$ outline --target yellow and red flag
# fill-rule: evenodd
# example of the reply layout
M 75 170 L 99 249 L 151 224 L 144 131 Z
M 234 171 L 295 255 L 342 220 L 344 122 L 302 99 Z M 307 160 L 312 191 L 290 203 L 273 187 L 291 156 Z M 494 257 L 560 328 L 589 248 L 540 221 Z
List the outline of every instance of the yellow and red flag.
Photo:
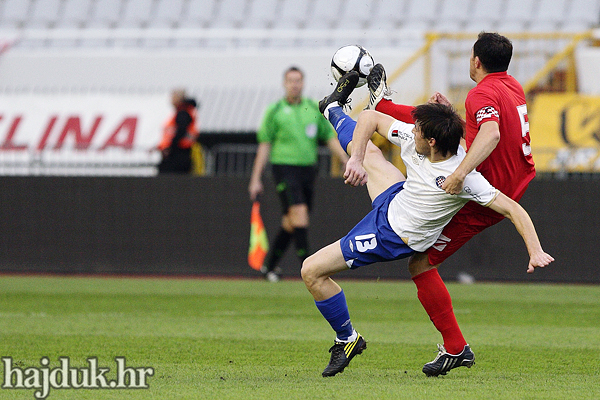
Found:
M 256 270 L 260 270 L 269 249 L 269 245 L 266 232 L 260 212 L 260 203 L 256 200 L 253 204 L 251 214 L 251 221 L 250 242 L 248 256 L 248 262 L 251 268 Z

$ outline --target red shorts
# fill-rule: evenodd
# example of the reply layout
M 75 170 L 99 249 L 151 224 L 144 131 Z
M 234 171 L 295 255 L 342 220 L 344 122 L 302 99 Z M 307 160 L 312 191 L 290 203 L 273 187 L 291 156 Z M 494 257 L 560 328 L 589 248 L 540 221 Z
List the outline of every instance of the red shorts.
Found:
M 442 233 L 434 245 L 427 250 L 429 264 L 436 265 L 440 264 L 453 254 L 474 236 L 489 227 L 501 221 L 504 218 L 499 214 L 492 216 L 474 212 L 469 207 L 463 207 L 451 220 L 442 231 Z

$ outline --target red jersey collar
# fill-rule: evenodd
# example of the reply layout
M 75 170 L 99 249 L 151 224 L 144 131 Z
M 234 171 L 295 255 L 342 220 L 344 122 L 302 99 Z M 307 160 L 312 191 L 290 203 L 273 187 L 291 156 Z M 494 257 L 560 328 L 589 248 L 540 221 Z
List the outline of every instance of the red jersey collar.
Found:
M 502 71 L 500 72 L 490 73 L 485 76 L 478 84 L 478 85 L 482 83 L 484 81 L 489 78 L 491 79 L 495 78 L 499 78 L 508 76 L 508 75 L 507 71 Z

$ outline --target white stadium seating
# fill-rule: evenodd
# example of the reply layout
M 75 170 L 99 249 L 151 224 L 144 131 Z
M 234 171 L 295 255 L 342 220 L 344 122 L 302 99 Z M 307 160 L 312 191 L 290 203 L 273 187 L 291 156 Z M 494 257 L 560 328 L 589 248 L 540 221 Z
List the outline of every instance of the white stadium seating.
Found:
M 393 40 L 398 30 L 420 32 L 436 30 L 444 32 L 494 30 L 509 32 L 581 31 L 598 26 L 600 19 L 600 1 L 596 0 L 329 0 L 8 0 L 0 0 L 0 33 L 9 31 L 17 35 L 27 36 L 27 32 L 43 30 L 69 30 L 73 40 L 22 40 L 19 45 L 26 47 L 79 46 L 135 46 L 164 47 L 181 46 L 222 48 L 226 47 L 269 46 L 330 46 L 344 31 L 375 30 L 388 34 L 371 41 L 365 32 L 362 36 L 372 46 L 386 47 L 397 42 Z M 177 33 L 182 29 L 210 29 L 223 32 L 222 37 L 214 33 L 209 34 L 210 40 L 183 38 Z M 136 41 L 130 38 L 136 35 L 129 31 L 127 40 L 108 40 L 119 36 L 110 30 L 138 30 Z M 320 31 L 320 40 L 290 40 L 290 36 L 299 37 L 306 36 L 305 31 Z M 272 30 L 295 30 L 296 34 L 279 35 L 268 31 Z M 105 39 L 100 33 L 91 35 L 88 30 L 105 29 Z M 256 34 L 248 35 L 248 30 L 262 30 L 262 37 Z M 163 36 L 163 40 L 142 40 L 148 37 Z

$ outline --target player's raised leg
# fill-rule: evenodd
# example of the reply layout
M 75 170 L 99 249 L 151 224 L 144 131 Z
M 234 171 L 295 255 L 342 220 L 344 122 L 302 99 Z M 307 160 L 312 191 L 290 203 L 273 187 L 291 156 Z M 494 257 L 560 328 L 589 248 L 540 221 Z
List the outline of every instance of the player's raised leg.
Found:
M 352 154 L 352 138 L 358 122 L 354 120 L 344 112 L 343 105 L 347 104 L 349 95 L 355 87 L 358 80 L 358 75 L 355 71 L 346 74 L 339 80 L 337 85 L 332 94 L 324 98 L 319 104 L 320 110 L 330 122 L 337 132 L 339 141 L 342 147 L 348 154 Z M 380 194 L 394 184 L 405 180 L 404 175 L 393 164 L 386 160 L 380 149 L 369 140 L 367 147 L 363 165 L 369 176 L 367 186 L 370 197 L 373 201 Z
M 387 87 L 387 78 L 384 67 L 380 64 L 375 64 L 367 78 L 367 83 L 370 94 L 369 104 L 367 105 L 366 109 L 375 110 L 391 116 L 396 119 L 408 123 L 414 123 L 411 113 L 414 108 L 413 106 L 403 105 L 394 103 L 388 98 L 391 94 L 391 90 Z
M 367 83 L 370 94 L 369 102 L 366 109 L 375 110 L 380 101 L 386 96 L 390 96 L 390 92 L 387 86 L 387 79 L 385 71 L 383 65 L 378 63 L 372 69 L 369 74 L 367 78 Z
M 340 247 L 340 240 L 323 248 L 305 260 L 301 271 L 304 282 L 309 291 L 313 296 L 317 307 L 336 333 L 334 344 L 329 351 L 331 355 L 329 363 L 322 373 L 323 377 L 333 376 L 344 370 L 354 356 L 361 353 L 366 347 L 366 342 L 362 336 L 354 330 L 351 322 L 344 292 L 338 284 L 332 280 L 331 276 L 338 272 L 348 269 Z

